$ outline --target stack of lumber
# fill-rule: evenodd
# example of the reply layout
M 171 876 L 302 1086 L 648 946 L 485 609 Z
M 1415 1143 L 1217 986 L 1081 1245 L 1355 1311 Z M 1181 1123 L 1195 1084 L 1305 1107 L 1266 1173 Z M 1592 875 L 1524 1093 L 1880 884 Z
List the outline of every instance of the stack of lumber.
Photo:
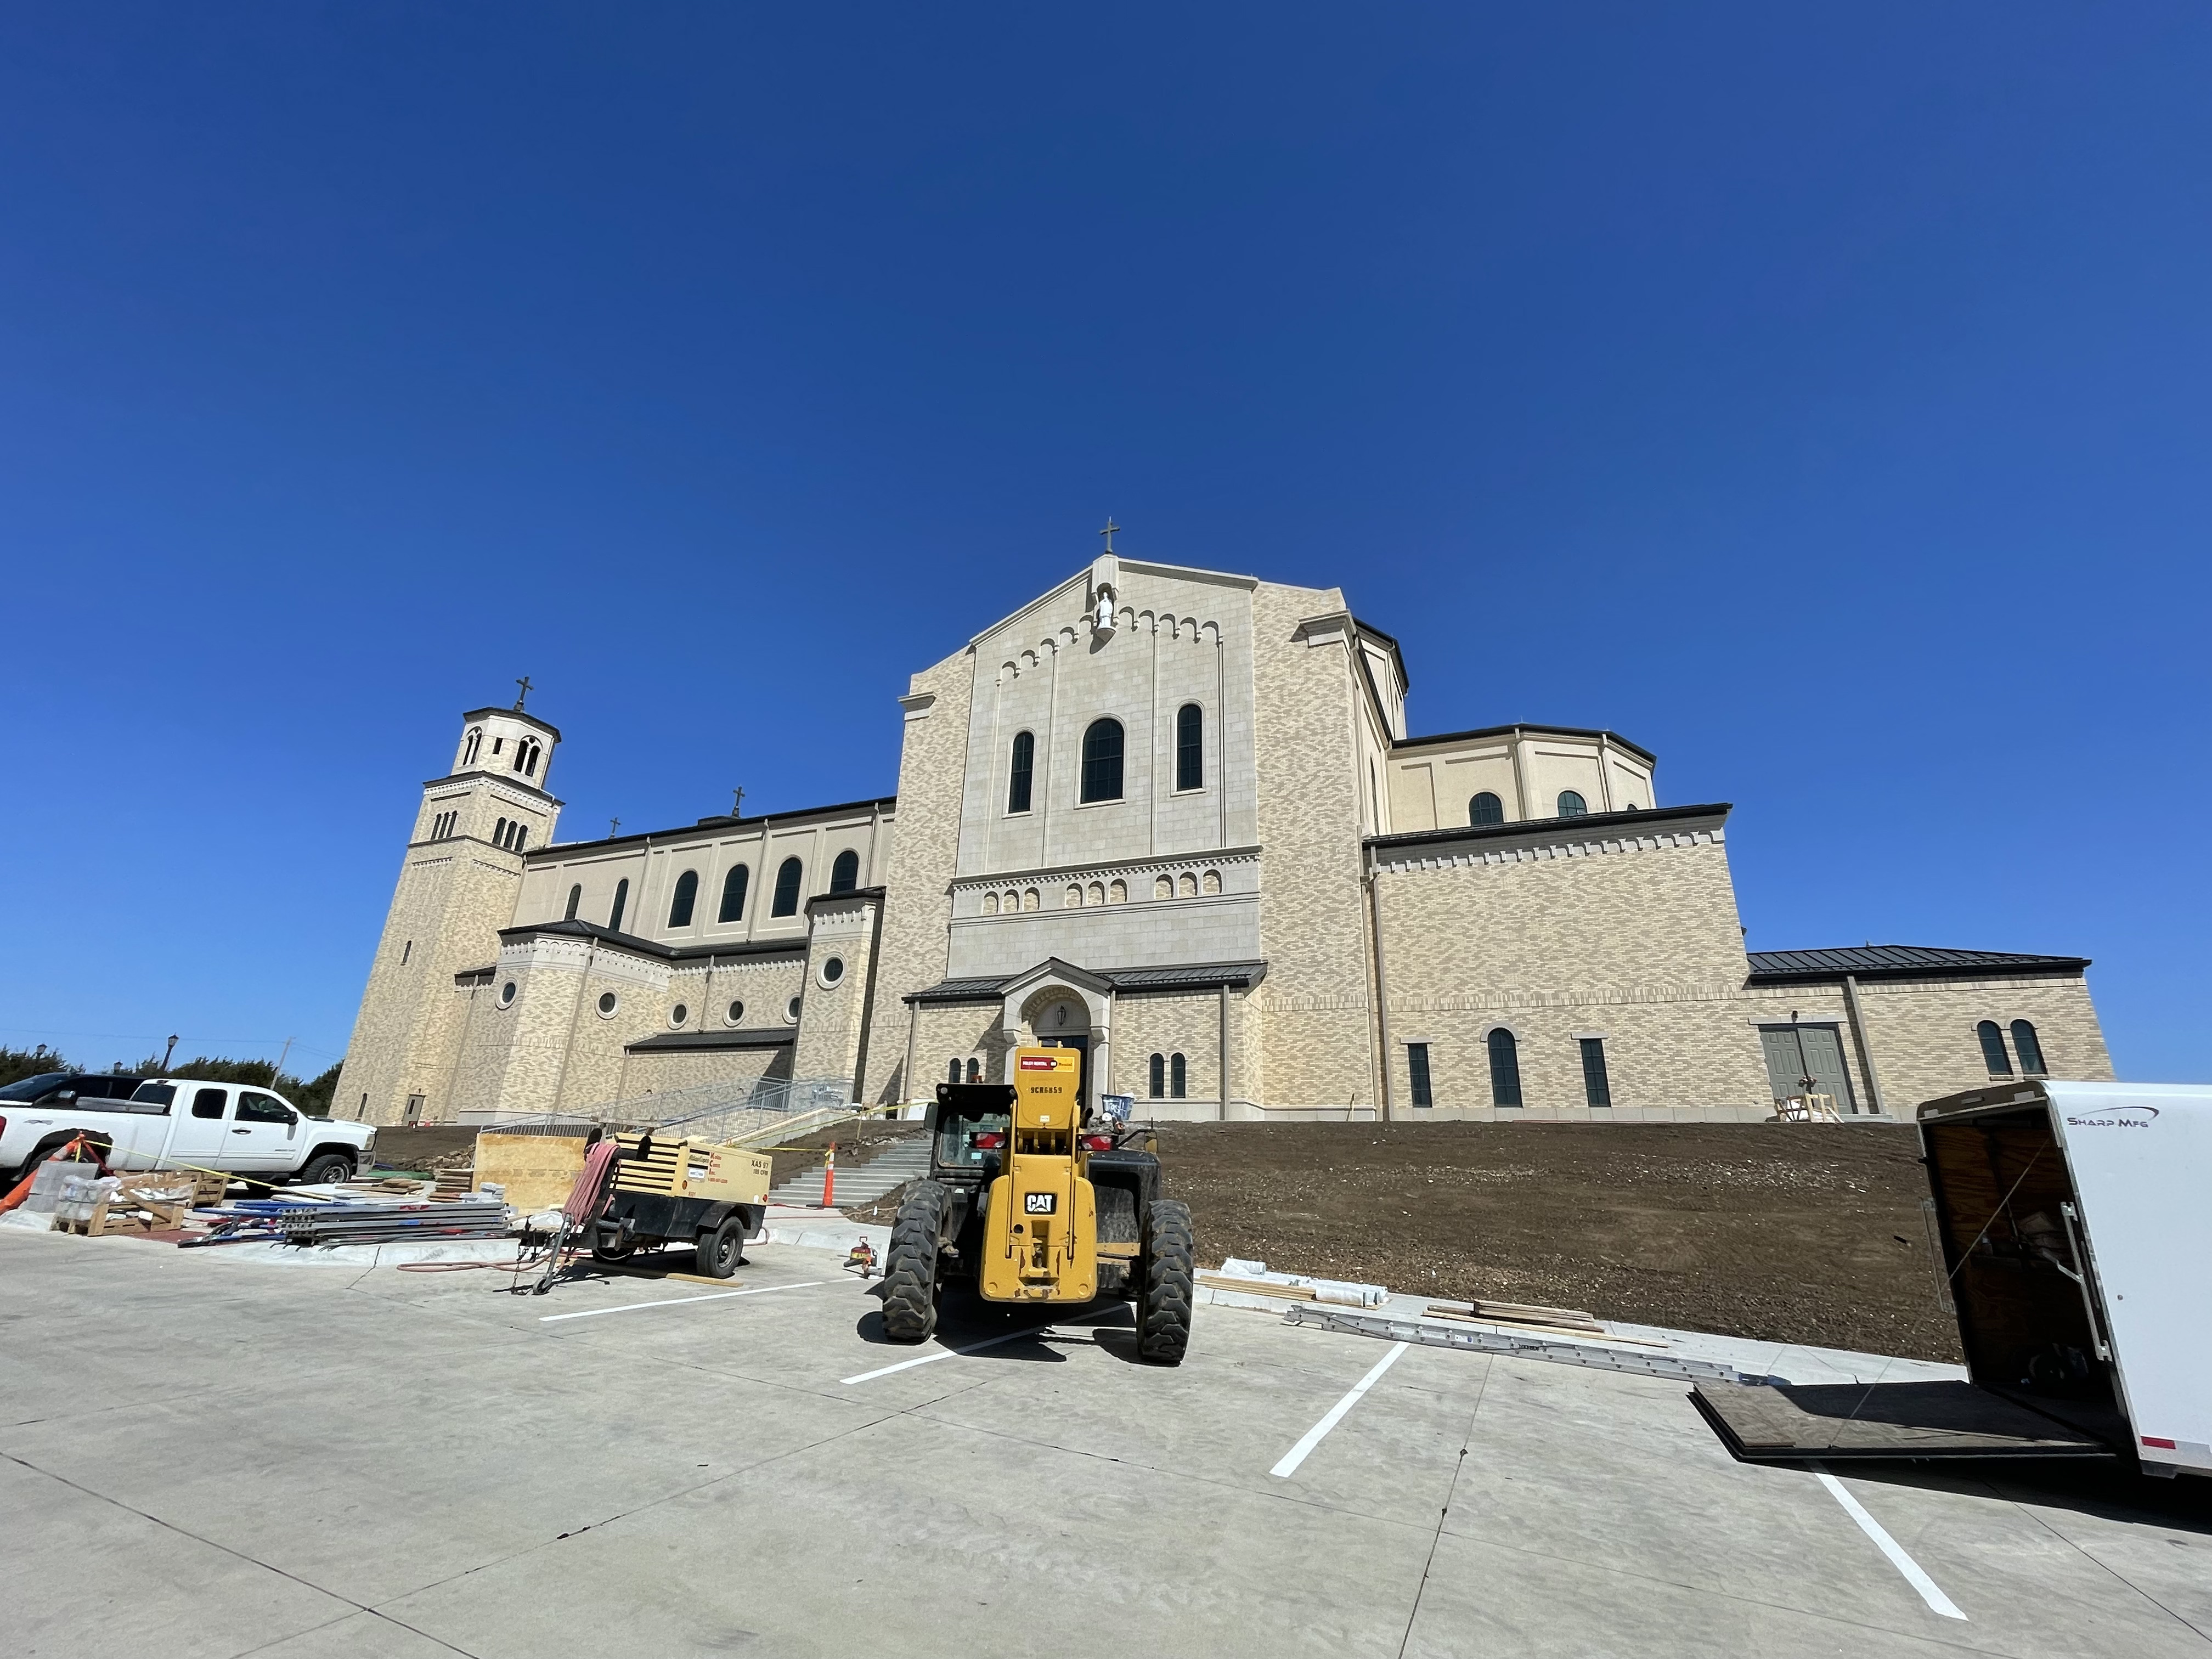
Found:
M 1662 1340 L 1619 1334 L 1609 1330 L 1587 1311 L 1480 1299 L 1467 1303 L 1431 1302 L 1425 1310 L 1428 1317 L 1567 1337 L 1592 1337 L 1608 1341 L 1662 1347 L 1668 1346 Z

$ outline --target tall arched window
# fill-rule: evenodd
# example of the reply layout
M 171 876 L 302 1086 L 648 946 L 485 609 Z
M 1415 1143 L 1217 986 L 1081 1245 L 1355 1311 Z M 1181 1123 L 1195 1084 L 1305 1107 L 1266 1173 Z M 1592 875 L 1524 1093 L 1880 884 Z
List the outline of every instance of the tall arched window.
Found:
M 482 728 L 472 727 L 469 729 L 465 736 L 461 763 L 464 768 L 476 763 L 481 748 L 483 733 Z
M 493 839 L 495 846 L 504 849 L 507 844 L 507 836 L 509 821 L 501 816 L 495 820 Z
M 1475 794 L 1469 802 L 1469 821 L 1472 825 L 1501 824 L 1504 820 L 1501 799 L 1496 793 L 1486 791 Z
M 1185 1098 L 1187 1087 L 1187 1065 L 1185 1054 L 1178 1052 L 1170 1054 L 1169 1061 L 1169 1079 L 1170 1098 Z
M 526 825 L 518 823 L 513 828 L 512 849 L 520 852 L 526 848 L 528 830 Z
M 573 921 L 576 919 L 582 896 L 581 884 L 575 884 L 571 887 L 566 903 L 564 920 Z
M 1091 722 L 1085 732 L 1082 745 L 1080 801 L 1085 803 L 1118 800 L 1123 797 L 1124 729 L 1118 720 L 1106 717 Z
M 1176 790 L 1182 791 L 1199 790 L 1204 787 L 1203 740 L 1203 711 L 1198 703 L 1187 703 L 1177 711 L 1176 726 Z
M 541 750 L 540 744 L 535 738 L 524 738 L 518 742 L 513 763 L 513 770 L 534 777 Z
M 1150 1056 L 1148 1069 L 1149 1097 L 1155 1099 L 1164 1097 L 1165 1091 L 1166 1065 L 1164 1054 L 1155 1052 Z
M 722 886 L 717 920 L 723 924 L 742 921 L 749 880 L 749 866 L 739 864 L 732 867 L 726 874 Z
M 2047 1075 L 2047 1069 L 2035 1027 L 2028 1020 L 2014 1020 L 2010 1025 L 2014 1048 L 2017 1054 L 2022 1073 L 2031 1078 Z
M 623 921 L 629 889 L 627 878 L 617 882 L 607 925 L 610 930 L 619 932 Z
M 833 863 L 829 890 L 833 895 L 854 892 L 857 889 L 860 866 L 859 855 L 855 850 L 848 849 L 838 854 Z
M 2012 1069 L 2000 1027 L 1993 1021 L 1984 1020 L 1978 1024 L 1976 1030 L 1988 1073 L 1992 1076 L 2009 1076 Z
M 1568 790 L 1559 793 L 1557 803 L 1557 815 L 1563 818 L 1580 817 L 1587 814 L 1588 807 L 1584 798 L 1577 791 Z
M 772 901 L 771 915 L 776 918 L 797 914 L 803 873 L 801 861 L 795 856 L 785 860 L 779 867 Z
M 1009 813 L 1025 813 L 1031 810 L 1035 748 L 1035 736 L 1027 730 L 1016 734 L 1012 741 L 1010 769 L 1007 810 Z
M 1493 1103 L 1496 1107 L 1519 1107 L 1522 1105 L 1522 1087 L 1517 1060 L 1517 1042 L 1512 1031 L 1499 1026 L 1488 1033 L 1487 1044 Z
M 962 1080 L 962 1061 L 955 1057 L 948 1062 L 947 1082 L 957 1085 Z
M 966 1063 L 966 1081 L 969 1084 L 976 1084 L 981 1081 L 980 1060 L 971 1056 Z
M 691 926 L 698 888 L 698 878 L 696 871 L 685 870 L 678 878 L 674 888 L 667 924 L 671 930 Z

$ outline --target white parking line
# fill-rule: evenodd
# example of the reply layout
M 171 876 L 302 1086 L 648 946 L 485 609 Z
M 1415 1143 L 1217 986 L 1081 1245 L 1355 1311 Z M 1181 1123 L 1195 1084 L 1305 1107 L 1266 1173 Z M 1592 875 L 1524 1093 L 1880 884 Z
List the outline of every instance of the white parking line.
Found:
M 1820 1482 L 1913 1587 L 1933 1612 L 1945 1617 L 1966 1622 L 1967 1618 L 1922 1568 L 1835 1477 L 1818 1463 L 1812 1466 Z
M 702 1296 L 670 1298 L 541 1316 L 541 1322 L 552 1322 L 641 1310 L 654 1308 L 713 1301 L 768 1293 L 777 1291 L 813 1287 L 829 1281 L 811 1281 L 799 1284 L 769 1286 Z
M 1049 1334 L 1051 1327 L 1027 1328 L 957 1348 L 943 1349 L 870 1371 L 842 1379 L 842 1384 L 848 1386 L 864 1382 L 938 1360 L 972 1353 L 1024 1337 Z
M 1325 1437 L 1408 1348 L 1409 1343 L 1398 1342 L 1351 1390 L 1317 1422 L 1269 1472 L 1273 1477 L 1285 1478 L 1293 1474 Z

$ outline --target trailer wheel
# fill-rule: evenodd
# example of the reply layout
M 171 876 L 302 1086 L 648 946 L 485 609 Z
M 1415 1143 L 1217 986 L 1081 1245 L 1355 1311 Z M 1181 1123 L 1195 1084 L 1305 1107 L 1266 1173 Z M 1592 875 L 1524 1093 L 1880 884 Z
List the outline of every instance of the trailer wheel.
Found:
M 1146 1219 L 1143 1259 L 1144 1278 L 1139 1349 L 1141 1358 L 1161 1364 L 1179 1364 L 1186 1353 L 1192 1319 L 1194 1279 L 1194 1237 L 1188 1206 L 1179 1200 L 1157 1200 L 1149 1207 Z
M 949 1195 L 943 1183 L 925 1180 L 915 1182 L 898 1212 L 884 1267 L 883 1316 L 885 1335 L 893 1342 L 915 1344 L 927 1340 L 936 1327 L 939 1239 Z
M 714 1228 L 702 1229 L 696 1237 L 696 1258 L 699 1273 L 717 1279 L 731 1278 L 738 1265 L 742 1254 L 743 1219 L 733 1215 Z

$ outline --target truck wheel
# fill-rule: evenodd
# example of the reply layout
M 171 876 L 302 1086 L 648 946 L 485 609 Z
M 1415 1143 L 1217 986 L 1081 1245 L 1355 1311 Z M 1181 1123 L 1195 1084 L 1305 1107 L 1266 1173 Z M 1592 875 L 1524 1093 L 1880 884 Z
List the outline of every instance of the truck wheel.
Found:
M 719 1227 L 701 1230 L 696 1237 L 696 1260 L 698 1271 L 703 1275 L 719 1279 L 731 1278 L 741 1261 L 744 1224 L 741 1218 L 734 1216 L 725 1220 Z
M 1191 1326 L 1194 1276 L 1194 1237 L 1188 1205 L 1177 1200 L 1158 1200 L 1150 1205 L 1145 1227 L 1143 1297 L 1139 1325 L 1139 1354 L 1145 1360 L 1164 1364 L 1179 1364 L 1185 1355 Z
M 326 1153 L 313 1158 L 303 1166 L 296 1178 L 298 1183 L 311 1185 L 335 1183 L 350 1179 L 356 1171 L 353 1159 L 344 1153 Z
M 937 1321 L 937 1289 L 939 1240 L 949 1195 L 944 1184 L 926 1179 L 914 1183 L 898 1212 L 884 1267 L 883 1316 L 885 1334 L 893 1343 L 918 1344 L 933 1334 Z

